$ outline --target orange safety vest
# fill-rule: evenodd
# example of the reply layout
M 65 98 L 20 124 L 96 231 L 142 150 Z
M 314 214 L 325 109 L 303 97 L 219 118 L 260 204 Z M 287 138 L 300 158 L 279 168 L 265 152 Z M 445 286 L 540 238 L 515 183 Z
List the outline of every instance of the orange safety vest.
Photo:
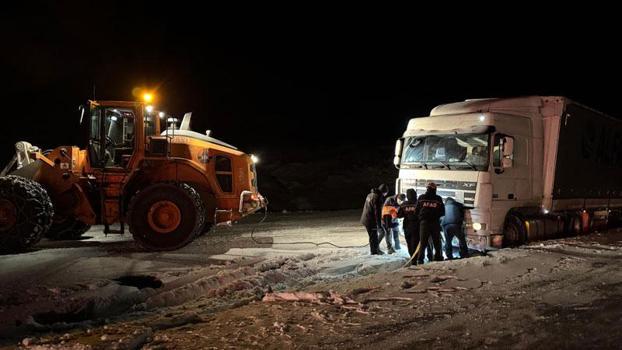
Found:
M 390 216 L 394 219 L 397 218 L 398 214 L 397 208 L 393 206 L 383 206 L 382 211 L 382 216 Z

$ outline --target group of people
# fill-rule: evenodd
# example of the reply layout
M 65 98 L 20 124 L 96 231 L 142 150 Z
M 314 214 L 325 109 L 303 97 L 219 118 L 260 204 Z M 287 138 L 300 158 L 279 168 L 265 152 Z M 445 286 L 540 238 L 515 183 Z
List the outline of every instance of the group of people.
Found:
M 441 229 L 445 238 L 445 254 L 448 259 L 454 259 L 452 242 L 454 237 L 458 238 L 461 258 L 467 257 L 468 253 L 465 235 L 463 230 L 464 208 L 462 204 L 449 197 L 443 202 L 442 198 L 436 194 L 437 186 L 434 182 L 429 182 L 426 188 L 426 192 L 417 198 L 415 189 L 408 189 L 405 194 L 399 194 L 388 196 L 389 188 L 385 183 L 376 188 L 372 189 L 365 202 L 360 222 L 364 225 L 368 233 L 370 250 L 372 255 L 386 254 L 380 248 L 380 242 L 385 239 L 388 253 L 392 254 L 401 249 L 399 224 L 401 219 L 404 234 L 409 254 L 413 263 L 422 264 L 426 254 L 429 260 L 443 261 L 441 234 Z

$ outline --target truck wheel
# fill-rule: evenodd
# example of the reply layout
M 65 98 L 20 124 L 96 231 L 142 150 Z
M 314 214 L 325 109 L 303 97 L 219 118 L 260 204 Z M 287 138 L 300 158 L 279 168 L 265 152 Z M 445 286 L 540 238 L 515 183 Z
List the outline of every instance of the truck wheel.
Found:
M 522 244 L 527 241 L 527 234 L 525 226 L 522 220 L 518 216 L 510 214 L 506 218 L 504 225 L 504 246 L 517 246 Z
M 69 218 L 61 222 L 54 222 L 47 233 L 44 235 L 48 238 L 54 240 L 75 240 L 80 238 L 83 234 L 89 230 L 91 226 L 82 222 L 82 221 L 73 218 Z
M 128 218 L 130 230 L 135 240 L 143 247 L 150 250 L 173 250 L 183 247 L 196 237 L 205 221 L 203 204 L 197 191 L 187 184 L 158 183 L 150 186 L 136 194 L 131 200 L 128 212 Z
M 20 252 L 25 250 L 38 242 L 51 226 L 54 210 L 51 200 L 46 190 L 38 182 L 17 176 L 10 175 L 0 178 L 0 252 Z

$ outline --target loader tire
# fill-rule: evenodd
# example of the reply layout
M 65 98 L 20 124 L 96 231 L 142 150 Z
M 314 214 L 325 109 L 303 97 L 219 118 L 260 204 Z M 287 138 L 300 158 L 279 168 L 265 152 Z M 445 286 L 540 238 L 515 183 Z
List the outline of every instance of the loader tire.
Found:
M 0 178 L 0 253 L 13 253 L 22 252 L 40 241 L 41 237 L 48 231 L 51 226 L 54 213 L 52 202 L 46 190 L 38 183 L 32 180 L 17 176 L 10 175 Z
M 61 222 L 54 222 L 48 231 L 45 235 L 48 239 L 55 240 L 76 240 L 81 238 L 81 236 L 89 230 L 91 226 L 82 222 L 82 221 L 73 218 L 69 218 Z
M 214 226 L 215 215 L 216 209 L 216 199 L 214 195 L 210 193 L 203 198 L 203 202 L 205 215 L 205 219 L 201 229 L 198 234 L 199 237 L 209 233 Z
M 518 246 L 527 242 L 527 231 L 524 224 L 522 219 L 516 215 L 510 214 L 506 218 L 503 231 L 504 235 L 503 241 L 503 245 L 507 247 L 514 247 Z
M 130 231 L 137 242 L 145 249 L 158 251 L 173 250 L 180 248 L 186 245 L 196 237 L 203 226 L 205 221 L 203 204 L 199 194 L 196 190 L 187 184 L 156 183 L 140 191 L 131 199 L 128 212 L 128 219 Z
M 208 233 L 213 228 L 214 224 L 210 222 L 205 222 L 198 234 L 198 237 L 202 236 Z

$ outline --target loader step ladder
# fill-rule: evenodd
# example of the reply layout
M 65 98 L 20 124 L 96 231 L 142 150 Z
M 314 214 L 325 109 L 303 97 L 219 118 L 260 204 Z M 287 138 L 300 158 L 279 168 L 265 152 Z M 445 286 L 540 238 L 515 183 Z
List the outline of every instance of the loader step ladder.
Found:
M 233 210 L 231 209 L 223 210 L 225 209 L 220 209 L 216 208 L 214 215 L 214 222 L 216 227 L 219 226 L 232 226 L 232 224 Z M 219 223 L 218 218 L 223 216 L 226 218 L 228 215 L 228 220 L 222 221 L 224 222 Z
M 123 173 L 108 172 L 104 174 L 101 190 L 102 215 L 104 226 L 104 234 L 125 234 L 125 227 L 123 217 L 124 210 L 123 191 L 122 183 L 125 176 Z M 113 222 L 119 222 L 120 226 L 118 230 L 111 229 L 110 227 Z
M 118 230 L 112 229 L 110 228 L 110 224 L 104 221 L 104 234 L 125 234 L 125 227 L 123 218 L 121 213 L 124 211 L 123 200 L 122 196 L 116 197 L 106 197 L 102 196 L 102 199 L 104 207 L 112 205 L 116 206 L 118 205 L 119 210 L 117 215 L 117 219 L 120 225 Z

